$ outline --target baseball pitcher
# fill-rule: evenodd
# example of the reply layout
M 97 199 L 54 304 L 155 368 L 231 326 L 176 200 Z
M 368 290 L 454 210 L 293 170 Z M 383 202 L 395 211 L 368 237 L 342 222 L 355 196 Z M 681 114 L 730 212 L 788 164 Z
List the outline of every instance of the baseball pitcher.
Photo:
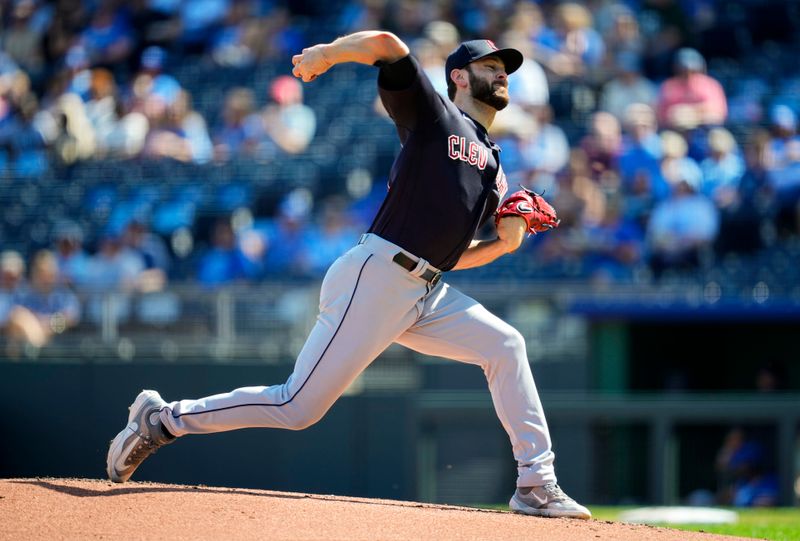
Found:
M 528 233 L 540 233 L 559 225 L 555 211 L 540 195 L 523 190 L 506 197 L 507 185 L 500 163 L 500 150 L 487 133 L 497 112 L 509 103 L 507 78 L 523 63 L 522 53 L 514 49 L 498 49 L 491 40 L 476 40 L 463 43 L 448 56 L 445 70 L 449 99 L 437 94 L 406 45 L 392 33 L 366 30 L 308 48 L 292 58 L 294 75 L 308 83 L 342 62 L 356 62 L 377 67 L 379 95 L 396 126 L 402 148 L 390 172 L 390 189 L 367 234 L 329 268 L 321 286 L 318 319 L 298 357 L 293 372 L 285 383 L 271 386 L 253 386 L 194 400 L 164 401 L 156 391 L 145 390 L 132 402 L 127 426 L 112 440 L 107 457 L 107 472 L 111 480 L 125 483 L 150 453 L 182 436 L 256 427 L 301 430 L 318 421 L 361 372 L 391 343 L 397 342 L 416 351 L 480 366 L 484 371 L 498 417 L 509 436 L 518 466 L 517 488 L 509 503 L 513 511 L 539 516 L 590 518 L 590 512 L 565 494 L 557 485 L 550 435 L 520 333 L 472 299 L 441 280 L 444 272 L 481 266 L 518 249 Z M 474 240 L 479 227 L 494 217 L 498 236 L 490 240 Z

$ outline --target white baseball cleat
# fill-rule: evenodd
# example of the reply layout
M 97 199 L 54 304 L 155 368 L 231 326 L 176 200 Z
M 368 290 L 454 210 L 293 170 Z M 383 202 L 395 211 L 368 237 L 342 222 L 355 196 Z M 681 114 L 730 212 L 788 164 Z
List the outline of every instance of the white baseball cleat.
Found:
M 592 515 L 587 508 L 579 504 L 567 495 L 563 491 L 554 481 L 541 486 L 518 488 L 508 504 L 513 512 L 542 517 L 590 519 Z
M 162 446 L 173 442 L 176 439 L 165 431 L 159 417 L 160 410 L 167 405 L 156 391 L 148 390 L 143 390 L 129 408 L 128 424 L 110 443 L 107 458 L 107 473 L 111 481 L 121 483 L 127 481 L 142 462 Z

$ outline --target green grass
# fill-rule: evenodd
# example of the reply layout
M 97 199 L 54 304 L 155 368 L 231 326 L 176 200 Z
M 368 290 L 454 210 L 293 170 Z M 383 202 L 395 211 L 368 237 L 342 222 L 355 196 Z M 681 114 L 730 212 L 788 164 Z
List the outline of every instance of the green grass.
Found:
M 775 509 L 731 509 L 738 513 L 740 519 L 734 524 L 656 524 L 662 526 L 683 530 L 698 531 L 727 535 L 760 539 L 765 539 L 771 541 L 800 541 L 800 508 L 777 508 Z M 590 506 L 594 519 L 598 520 L 619 521 L 620 513 L 633 508 L 629 507 Z M 507 510 L 507 506 L 497 506 L 492 505 L 483 507 Z
M 772 541 L 800 541 L 800 508 L 779 508 L 777 509 L 732 509 L 739 514 L 739 521 L 734 524 L 689 524 L 685 525 L 671 524 L 665 526 L 684 530 L 699 531 L 728 535 L 765 539 Z M 619 520 L 619 515 L 624 511 L 631 508 L 595 506 L 589 506 L 595 518 L 601 520 Z

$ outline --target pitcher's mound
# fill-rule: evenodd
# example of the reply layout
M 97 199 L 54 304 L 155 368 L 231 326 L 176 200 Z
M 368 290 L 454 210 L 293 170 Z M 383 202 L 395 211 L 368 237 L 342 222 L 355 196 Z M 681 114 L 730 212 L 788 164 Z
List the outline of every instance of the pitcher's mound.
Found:
M 278 492 L 259 490 L 130 482 L 122 485 L 97 480 L 37 478 L 33 479 L 0 479 L 0 540 L 49 541 L 59 539 L 82 540 L 94 539 L 125 540 L 159 539 L 172 540 L 244 540 L 255 539 L 284 540 L 392 540 L 405 541 L 413 539 L 448 540 L 526 540 L 536 539 L 582 541 L 613 540 L 617 541 L 670 540 L 709 541 L 735 538 L 629 524 L 565 519 L 545 519 L 495 511 L 408 502 Z

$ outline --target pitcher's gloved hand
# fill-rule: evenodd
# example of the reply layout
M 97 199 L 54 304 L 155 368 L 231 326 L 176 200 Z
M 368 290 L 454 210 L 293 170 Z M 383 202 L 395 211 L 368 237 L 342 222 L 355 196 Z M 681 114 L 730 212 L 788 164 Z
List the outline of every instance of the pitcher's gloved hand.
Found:
M 553 207 L 540 195 L 530 190 L 524 188 L 509 196 L 498 209 L 495 219 L 496 225 L 503 218 L 509 216 L 519 216 L 525 219 L 528 226 L 527 231 L 534 234 L 558 227 L 560 222 Z

